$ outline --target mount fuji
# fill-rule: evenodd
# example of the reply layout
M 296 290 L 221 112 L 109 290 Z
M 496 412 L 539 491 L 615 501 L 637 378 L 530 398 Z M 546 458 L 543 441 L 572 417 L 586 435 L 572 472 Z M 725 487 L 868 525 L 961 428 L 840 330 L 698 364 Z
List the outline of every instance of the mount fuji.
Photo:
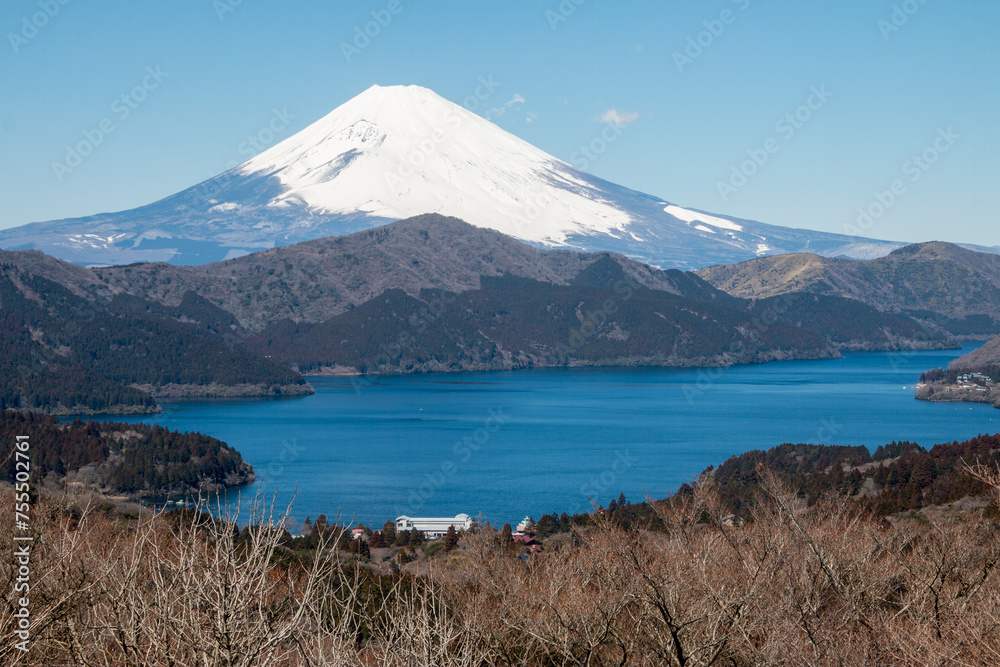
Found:
M 373 86 L 301 131 L 226 172 L 152 204 L 127 211 L 37 223 L 0 231 L 0 249 L 38 249 L 58 258 L 82 264 L 119 264 L 140 261 L 165 261 L 177 264 L 202 264 L 276 246 L 363 230 L 424 213 L 438 213 L 463 219 L 473 225 L 493 229 L 537 246 L 614 251 L 662 268 L 697 269 L 716 264 L 740 262 L 762 256 L 798 252 L 868 259 L 886 254 L 903 244 L 777 226 L 693 210 L 586 174 L 427 89 L 416 86 Z

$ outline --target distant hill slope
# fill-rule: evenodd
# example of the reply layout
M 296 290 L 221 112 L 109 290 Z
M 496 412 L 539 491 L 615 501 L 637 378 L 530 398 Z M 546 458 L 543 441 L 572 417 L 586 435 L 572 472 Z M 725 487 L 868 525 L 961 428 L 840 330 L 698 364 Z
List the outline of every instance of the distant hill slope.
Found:
M 400 372 L 458 370 L 489 370 L 558 365 L 602 365 L 711 366 L 763 362 L 780 359 L 829 358 L 846 349 L 893 349 L 949 345 L 944 336 L 921 342 L 921 327 L 907 318 L 885 314 L 849 299 L 801 294 L 756 304 L 725 297 L 696 299 L 646 287 L 631 280 L 617 259 L 606 254 L 584 269 L 569 285 L 557 285 L 514 276 L 482 277 L 480 288 L 459 293 L 426 289 L 415 298 L 395 288 L 350 311 L 317 324 L 280 321 L 249 340 L 251 348 L 307 373 L 321 371 Z
M 0 251 L 0 409 L 12 408 L 61 414 L 140 413 L 159 411 L 152 396 L 161 393 L 207 395 L 278 393 L 303 393 L 311 391 L 298 374 L 246 350 L 239 342 L 206 325 L 196 323 L 195 317 L 212 309 L 192 295 L 174 311 L 137 297 L 114 292 L 86 270 L 55 260 L 37 252 L 11 253 Z
M 949 365 L 949 369 L 964 371 L 976 370 L 993 367 L 1000 368 L 1000 335 L 972 352 L 962 356 L 952 361 Z M 1000 376 L 996 379 L 1000 380 Z
M 801 291 L 819 294 L 837 295 L 857 300 L 887 312 L 904 313 L 935 324 L 955 335 L 985 336 L 1000 333 L 1000 256 L 972 251 L 949 243 L 934 242 L 905 246 L 879 259 L 861 260 L 822 257 L 808 254 L 783 255 L 758 259 L 736 265 L 711 267 L 696 273 L 716 287 L 734 296 L 754 299 Z
M 957 344 L 943 331 L 926 332 L 904 313 L 884 313 L 869 305 L 836 295 L 795 293 L 751 301 L 726 294 L 692 273 L 656 269 L 615 254 L 539 250 L 502 234 L 431 214 L 343 237 L 304 242 L 209 265 L 180 267 L 160 263 L 84 270 L 30 250 L 0 254 L 0 300 L 4 305 L 2 406 L 65 412 L 156 409 L 149 396 L 295 394 L 311 391 L 297 372 L 404 372 L 517 368 L 542 365 L 723 365 L 798 358 L 828 358 L 842 351 L 952 347 Z
M 957 502 L 964 498 L 977 498 L 987 495 L 991 489 L 964 473 L 961 464 L 979 462 L 992 466 L 1000 462 L 1000 435 L 982 435 L 969 441 L 938 444 L 928 450 L 912 442 L 896 442 L 880 447 L 872 454 L 864 447 L 834 446 L 803 444 L 786 444 L 764 451 L 756 450 L 732 457 L 716 468 L 710 468 L 702 474 L 702 479 L 712 481 L 723 500 L 737 515 L 747 516 L 750 505 L 759 494 L 761 483 L 758 466 L 772 472 L 785 484 L 812 503 L 825 495 L 846 496 L 882 516 Z
M 925 372 L 920 377 L 921 384 L 915 397 L 921 400 L 957 402 L 989 403 L 1000 409 L 1000 335 L 977 349 L 952 361 L 946 369 L 939 368 Z
M 72 481 L 112 493 L 122 493 L 130 496 L 208 493 L 253 482 L 256 474 L 238 452 L 217 439 L 196 432 L 181 433 L 156 425 L 76 421 L 63 425 L 50 416 L 0 410 L 0 434 L 6 442 L 14 442 L 15 436 L 29 436 L 31 445 L 29 450 L 31 482 L 38 484 L 52 475 L 60 482 Z M 15 481 L 17 469 L 15 458 L 8 457 L 0 463 L 0 478 L 10 483 Z
M 300 322 L 321 322 L 394 288 L 416 297 L 424 288 L 459 292 L 477 288 L 481 276 L 511 275 L 556 284 L 565 284 L 602 254 L 537 249 L 496 231 L 476 227 L 455 218 L 432 214 L 419 216 L 368 231 L 305 242 L 201 266 L 176 266 L 158 263 L 94 269 L 95 274 L 110 287 L 175 306 L 190 289 L 236 317 L 242 327 L 254 332 L 279 319 L 287 318 Z M 616 255 L 628 275 L 641 285 L 677 294 L 700 294 L 726 298 L 694 275 L 675 270 L 662 271 Z

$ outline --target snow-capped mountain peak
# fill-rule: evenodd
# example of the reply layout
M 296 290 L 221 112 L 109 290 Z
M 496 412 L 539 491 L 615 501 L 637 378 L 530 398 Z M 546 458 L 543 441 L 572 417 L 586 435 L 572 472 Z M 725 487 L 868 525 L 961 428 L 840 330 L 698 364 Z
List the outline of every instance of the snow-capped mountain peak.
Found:
M 303 240 L 353 232 L 428 212 L 457 217 L 477 226 L 496 230 L 536 245 L 616 251 L 659 266 L 690 269 L 745 260 L 766 254 L 801 252 L 862 257 L 883 255 L 903 244 L 773 226 L 689 209 L 603 180 L 572 167 L 461 106 L 419 86 L 372 86 L 304 129 L 228 171 L 170 197 L 131 211 L 29 225 L 0 232 L 0 248 L 38 248 L 58 257 L 82 263 L 122 263 L 141 260 L 200 263 Z
M 632 218 L 584 188 L 587 184 L 575 176 L 571 167 L 473 113 L 420 86 L 373 86 L 303 131 L 264 152 L 237 168 L 240 175 L 273 174 L 285 190 L 268 205 L 277 207 L 303 203 L 315 212 L 328 215 L 351 215 L 360 211 L 377 218 L 399 219 L 430 212 L 458 217 L 535 243 L 562 245 L 571 234 L 623 231 Z

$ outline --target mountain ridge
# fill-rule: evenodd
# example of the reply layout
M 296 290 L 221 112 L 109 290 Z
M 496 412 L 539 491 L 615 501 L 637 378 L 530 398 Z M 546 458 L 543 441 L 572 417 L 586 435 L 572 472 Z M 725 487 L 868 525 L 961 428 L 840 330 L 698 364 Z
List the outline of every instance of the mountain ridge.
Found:
M 120 267 L 97 268 L 92 271 L 111 289 L 142 295 L 168 305 L 176 305 L 188 290 L 214 293 L 215 304 L 234 314 L 244 327 L 254 332 L 267 324 L 264 318 L 286 316 L 294 320 L 320 321 L 339 314 L 395 287 L 415 297 L 424 287 L 461 291 L 478 288 L 480 276 L 510 274 L 564 285 L 602 253 L 580 253 L 562 249 L 538 249 L 495 231 L 477 227 L 455 218 L 429 214 L 344 236 L 307 241 L 207 265 L 182 267 L 166 264 L 142 264 Z M 618 255 L 630 277 L 645 286 L 680 294 L 683 289 L 693 292 L 702 287 L 700 279 L 677 271 L 661 271 Z M 297 286 L 307 282 L 313 302 L 301 316 L 290 313 L 292 282 Z M 233 274 L 241 276 L 234 285 Z
M 992 367 L 1000 370 L 1000 336 L 997 336 L 975 350 L 952 361 L 949 365 L 949 370 L 968 371 L 973 371 Z M 996 379 L 1000 380 L 1000 376 Z
M 735 265 L 710 267 L 695 273 L 714 286 L 734 296 L 753 299 L 771 297 L 797 291 L 844 296 L 865 303 L 887 312 L 905 313 L 940 326 L 956 335 L 986 337 L 1000 333 L 1000 256 L 973 251 L 950 243 L 928 242 L 902 247 L 884 257 L 868 260 L 823 257 L 807 254 L 793 254 L 761 258 Z
M 65 411 L 89 402 L 97 409 L 117 402 L 144 412 L 155 409 L 150 395 L 295 395 L 311 391 L 299 372 L 378 373 L 510 369 L 537 366 L 719 366 L 784 359 L 831 358 L 846 350 L 932 349 L 957 345 L 945 332 L 926 330 L 912 319 L 839 296 L 798 293 L 752 301 L 725 294 L 693 273 L 657 269 L 616 254 L 537 249 L 509 236 L 440 215 L 424 215 L 352 235 L 309 241 L 203 266 L 144 264 L 84 269 L 34 251 L 0 252 L 0 300 L 4 309 L 0 363 L 7 372 L 0 396 L 5 405 Z

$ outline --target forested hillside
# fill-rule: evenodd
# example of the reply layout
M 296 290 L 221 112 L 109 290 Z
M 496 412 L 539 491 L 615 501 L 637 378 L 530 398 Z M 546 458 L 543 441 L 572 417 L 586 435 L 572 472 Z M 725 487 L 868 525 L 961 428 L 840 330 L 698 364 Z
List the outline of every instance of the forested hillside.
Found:
M 992 403 L 995 407 L 1000 408 L 1000 336 L 975 350 L 952 361 L 947 368 L 930 370 L 922 374 L 920 378 L 921 385 L 916 395 L 920 400 L 974 402 L 979 403 Z
M 680 366 L 758 363 L 778 359 L 835 357 L 840 349 L 889 349 L 908 344 L 928 346 L 949 344 L 939 332 L 922 341 L 920 327 L 905 318 L 885 315 L 863 304 L 835 297 L 781 298 L 781 303 L 760 303 L 751 308 L 747 302 L 717 294 L 700 280 L 685 287 L 691 298 L 648 288 L 631 281 L 615 258 L 605 255 L 583 270 L 568 286 L 509 276 L 480 278 L 480 288 L 458 294 L 440 290 L 422 290 L 418 299 L 396 289 L 321 324 L 278 322 L 250 341 L 251 348 L 309 373 L 325 368 L 356 369 L 362 372 L 403 372 L 422 370 L 501 369 L 556 365 L 647 365 Z
M 761 481 L 758 466 L 773 472 L 786 484 L 812 503 L 824 495 L 845 495 L 880 515 L 890 515 L 931 506 L 953 503 L 963 498 L 984 496 L 988 490 L 985 485 L 965 473 L 962 463 L 994 466 L 1000 462 L 1000 435 L 983 435 L 968 441 L 939 444 L 928 450 L 913 442 L 895 442 L 879 447 L 872 455 L 863 447 L 787 444 L 763 452 L 755 451 L 732 457 L 717 468 L 705 472 L 733 512 L 744 513 L 755 494 L 759 494 Z
M 129 295 L 77 294 L 68 287 L 9 263 L 0 263 L 0 407 L 66 414 L 143 413 L 158 411 L 153 395 L 164 385 L 203 387 L 211 384 L 259 393 L 303 393 L 310 390 L 299 374 L 250 352 L 229 333 L 228 337 L 218 333 L 227 324 L 223 315 L 193 295 L 172 313 L 158 305 Z
M 225 261 L 199 266 L 175 266 L 161 263 L 97 268 L 93 274 L 111 288 L 174 306 L 191 290 L 233 315 L 244 328 L 255 333 L 280 319 L 313 323 L 325 321 L 395 288 L 415 297 L 425 288 L 459 292 L 477 288 L 481 276 L 514 275 L 563 286 L 602 254 L 563 250 L 541 250 L 495 231 L 476 227 L 455 218 L 428 213 L 371 230 L 280 247 Z M 616 254 L 632 279 L 646 286 L 675 293 L 691 283 L 691 274 L 675 271 L 662 271 Z
M 17 436 L 29 436 L 31 481 L 37 483 L 50 476 L 63 480 L 70 478 L 103 491 L 132 495 L 197 493 L 247 484 L 254 480 L 253 468 L 238 453 L 219 440 L 199 433 L 179 433 L 156 425 L 124 424 L 110 422 L 78 421 L 63 425 L 50 416 L 0 409 L 0 439 L 11 444 Z M 6 457 L 2 465 L 3 480 L 14 482 L 16 462 L 13 457 Z
M 698 483 L 711 489 L 733 522 L 751 519 L 755 505 L 766 493 L 765 476 L 769 476 L 811 506 L 823 499 L 846 502 L 852 509 L 880 517 L 891 517 L 961 502 L 968 508 L 984 508 L 989 502 L 990 487 L 967 472 L 966 465 L 982 464 L 988 467 L 1000 465 L 1000 435 L 983 435 L 967 441 L 938 444 L 929 450 L 913 442 L 894 442 L 878 447 L 873 454 L 866 447 L 804 444 L 783 444 L 764 451 L 756 450 L 733 456 L 717 467 L 711 466 L 699 476 Z M 617 499 L 597 507 L 599 515 L 626 529 L 666 530 L 648 501 L 630 503 L 622 493 Z M 535 524 L 534 533 L 539 539 L 595 523 L 592 512 L 571 515 L 555 512 L 541 517 Z M 654 502 L 686 503 L 693 492 L 691 485 L 685 483 L 671 498 Z M 1000 520 L 1000 513 L 994 505 L 987 514 Z
M 710 366 L 836 356 L 844 350 L 944 349 L 958 344 L 934 317 L 862 302 L 855 298 L 811 289 L 746 300 L 719 290 L 695 274 L 655 269 L 612 253 L 540 251 L 501 234 L 438 215 L 425 215 L 348 236 L 311 241 L 203 266 L 137 265 L 88 269 L 71 266 L 33 251 L 0 253 L 0 298 L 2 302 L 0 406 L 62 414 L 154 412 L 156 397 L 259 395 L 296 395 L 312 392 L 299 373 L 356 373 L 510 369 L 551 365 Z M 915 296 L 937 289 L 940 275 L 953 275 L 958 257 L 963 271 L 981 270 L 981 280 L 991 281 L 990 265 L 977 266 L 978 257 L 937 252 L 931 246 L 896 254 L 897 276 Z
M 977 252 L 948 243 L 933 242 L 904 246 L 879 259 L 859 260 L 804 254 L 779 255 L 757 259 L 734 265 L 710 267 L 696 273 L 716 287 L 738 297 L 757 299 L 798 292 L 848 297 L 889 313 L 899 313 L 919 319 L 954 335 L 984 337 L 1000 334 L 1000 255 Z

